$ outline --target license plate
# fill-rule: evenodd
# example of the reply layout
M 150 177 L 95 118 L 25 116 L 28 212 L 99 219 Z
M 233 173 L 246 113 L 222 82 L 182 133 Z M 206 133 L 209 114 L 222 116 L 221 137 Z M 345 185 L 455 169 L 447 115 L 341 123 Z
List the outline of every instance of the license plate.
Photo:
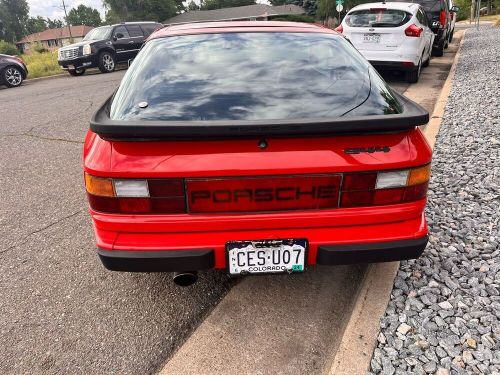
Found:
M 228 265 L 229 273 L 233 275 L 250 274 L 283 273 L 303 272 L 305 267 L 305 258 L 307 246 L 307 240 L 303 239 L 286 239 L 282 240 L 232 241 L 226 244 Z
M 380 43 L 381 35 L 382 34 L 364 34 L 363 37 L 363 42 L 366 43 Z

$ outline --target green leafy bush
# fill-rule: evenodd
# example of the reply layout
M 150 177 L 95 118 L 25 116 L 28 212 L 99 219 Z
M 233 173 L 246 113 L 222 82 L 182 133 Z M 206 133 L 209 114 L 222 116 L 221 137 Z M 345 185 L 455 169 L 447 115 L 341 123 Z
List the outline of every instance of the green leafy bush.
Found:
M 60 74 L 63 72 L 58 64 L 57 57 L 57 52 L 39 53 L 34 53 L 27 55 L 23 55 L 22 57 L 26 64 L 29 72 L 28 78 L 34 78 L 55 75 Z
M 33 50 L 38 53 L 44 53 L 49 51 L 41 44 L 42 43 L 37 42 L 33 44 Z
M 0 40 L 0 54 L 12 55 L 16 55 L 20 53 L 15 45 L 2 40 Z
M 314 17 L 306 15 L 282 15 L 275 18 L 272 18 L 273 21 L 280 21 L 299 22 L 310 23 L 314 23 L 315 21 Z

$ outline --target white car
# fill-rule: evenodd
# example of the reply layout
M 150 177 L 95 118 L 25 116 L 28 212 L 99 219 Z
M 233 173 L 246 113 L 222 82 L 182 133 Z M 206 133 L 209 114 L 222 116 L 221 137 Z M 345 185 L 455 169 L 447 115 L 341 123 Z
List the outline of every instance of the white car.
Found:
M 351 9 L 347 14 L 341 24 L 335 30 L 346 36 L 365 58 L 371 62 L 374 67 L 381 69 L 401 70 L 405 72 L 407 81 L 411 83 L 417 82 L 420 75 L 421 67 L 429 64 L 431 56 L 433 41 L 435 36 L 430 27 L 424 10 L 419 4 L 395 2 L 391 3 L 379 2 L 362 4 Z

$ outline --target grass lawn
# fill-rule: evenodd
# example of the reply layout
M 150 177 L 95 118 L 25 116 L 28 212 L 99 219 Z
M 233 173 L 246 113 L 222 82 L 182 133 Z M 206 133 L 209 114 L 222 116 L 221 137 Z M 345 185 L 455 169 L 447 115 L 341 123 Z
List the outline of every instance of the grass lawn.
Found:
M 25 62 L 29 71 L 28 78 L 35 78 L 55 75 L 63 73 L 63 71 L 58 64 L 57 59 L 57 52 L 47 52 L 45 53 L 34 53 L 27 55 L 22 55 L 21 57 Z

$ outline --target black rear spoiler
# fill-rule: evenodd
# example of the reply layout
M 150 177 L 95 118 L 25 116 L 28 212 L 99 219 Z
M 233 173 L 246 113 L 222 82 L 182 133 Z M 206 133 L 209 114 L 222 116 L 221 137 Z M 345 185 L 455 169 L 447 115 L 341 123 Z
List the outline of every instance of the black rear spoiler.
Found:
M 108 117 L 112 96 L 99 108 L 92 118 L 90 124 L 90 130 L 105 139 L 116 140 L 189 140 L 213 138 L 230 138 L 272 136 L 312 136 L 383 132 L 394 132 L 408 130 L 420 125 L 425 125 L 429 120 L 429 114 L 424 108 L 398 93 L 393 93 L 404 107 L 402 113 L 396 114 L 327 118 L 268 120 L 260 120 L 196 121 L 129 121 L 113 120 Z

